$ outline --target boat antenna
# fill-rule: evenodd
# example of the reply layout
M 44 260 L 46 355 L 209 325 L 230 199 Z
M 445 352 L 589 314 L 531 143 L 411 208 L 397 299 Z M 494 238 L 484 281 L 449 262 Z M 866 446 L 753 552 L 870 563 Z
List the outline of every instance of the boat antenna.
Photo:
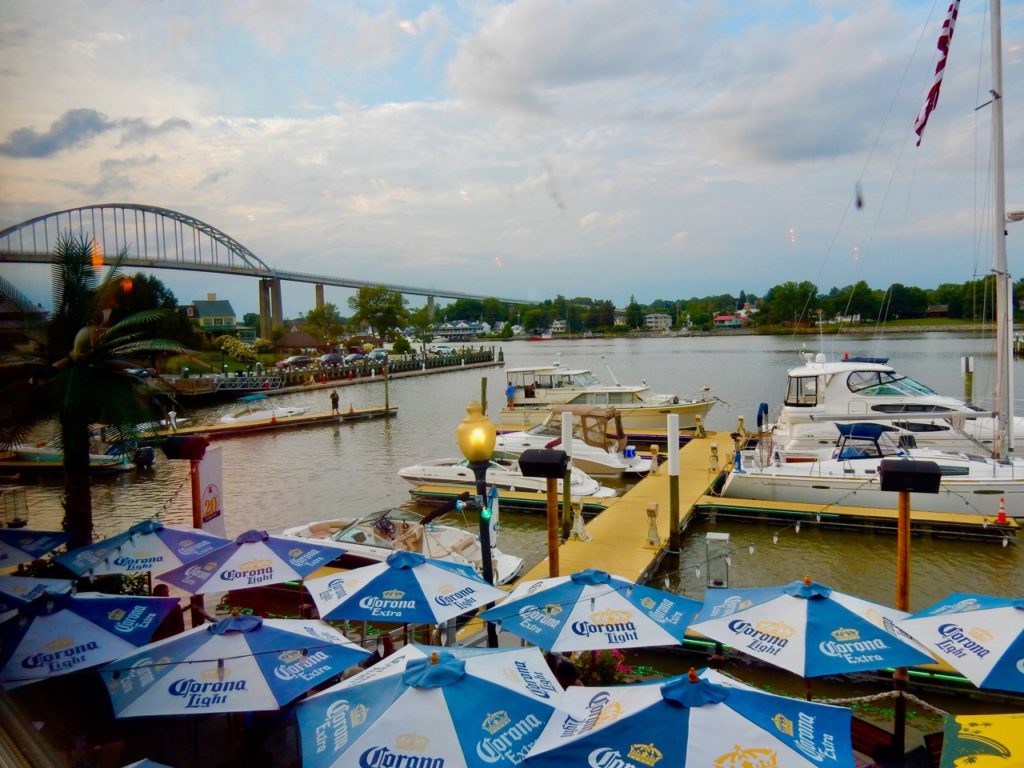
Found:
M 601 357 L 602 361 L 612 380 L 616 387 L 621 385 L 607 361 L 605 356 L 603 354 Z

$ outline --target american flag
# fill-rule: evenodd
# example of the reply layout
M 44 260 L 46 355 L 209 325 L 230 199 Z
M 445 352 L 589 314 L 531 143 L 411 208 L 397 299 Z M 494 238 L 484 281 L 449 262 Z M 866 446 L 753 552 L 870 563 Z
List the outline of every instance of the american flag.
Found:
M 933 84 L 929 90 L 925 103 L 915 121 L 915 133 L 919 136 L 916 143 L 919 147 L 923 136 L 923 132 L 931 113 L 935 108 L 937 104 L 950 43 L 953 35 L 955 22 L 957 18 L 960 0 L 953 0 L 948 9 L 937 44 L 940 56 L 936 66 Z

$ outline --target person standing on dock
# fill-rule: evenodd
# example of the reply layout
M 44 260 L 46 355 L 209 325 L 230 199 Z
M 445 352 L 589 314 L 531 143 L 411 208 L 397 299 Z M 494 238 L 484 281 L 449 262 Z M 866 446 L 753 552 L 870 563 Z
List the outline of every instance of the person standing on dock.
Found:
M 507 400 L 507 407 L 512 409 L 514 402 L 514 398 L 516 389 L 514 385 L 509 381 L 505 391 Z
M 336 389 L 333 389 L 330 395 L 332 415 L 339 415 L 339 397 L 338 393 Z

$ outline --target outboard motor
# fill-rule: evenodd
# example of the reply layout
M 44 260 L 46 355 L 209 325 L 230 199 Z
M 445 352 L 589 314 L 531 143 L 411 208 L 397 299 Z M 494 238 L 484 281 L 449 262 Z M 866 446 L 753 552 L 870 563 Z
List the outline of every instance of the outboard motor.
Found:
M 142 446 L 135 449 L 133 456 L 135 466 L 140 469 L 152 469 L 155 461 L 155 449 L 151 446 Z

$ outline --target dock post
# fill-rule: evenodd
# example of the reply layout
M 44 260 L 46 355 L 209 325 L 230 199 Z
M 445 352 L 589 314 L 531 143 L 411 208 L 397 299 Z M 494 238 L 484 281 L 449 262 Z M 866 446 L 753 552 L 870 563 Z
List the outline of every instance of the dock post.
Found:
M 559 577 L 559 552 L 557 507 L 558 503 L 557 484 L 557 477 L 547 477 L 546 482 L 547 542 L 549 565 L 549 577 Z
M 573 414 L 565 411 L 562 415 L 561 428 L 561 445 L 568 455 L 570 462 L 566 467 L 563 480 L 563 501 L 561 521 L 561 540 L 569 540 L 572 521 L 571 500 L 571 468 L 573 433 Z
M 680 473 L 679 424 L 679 415 L 675 413 L 669 413 L 667 419 L 667 449 L 669 461 L 670 519 L 668 552 L 677 555 L 680 551 L 680 498 L 679 477 Z

